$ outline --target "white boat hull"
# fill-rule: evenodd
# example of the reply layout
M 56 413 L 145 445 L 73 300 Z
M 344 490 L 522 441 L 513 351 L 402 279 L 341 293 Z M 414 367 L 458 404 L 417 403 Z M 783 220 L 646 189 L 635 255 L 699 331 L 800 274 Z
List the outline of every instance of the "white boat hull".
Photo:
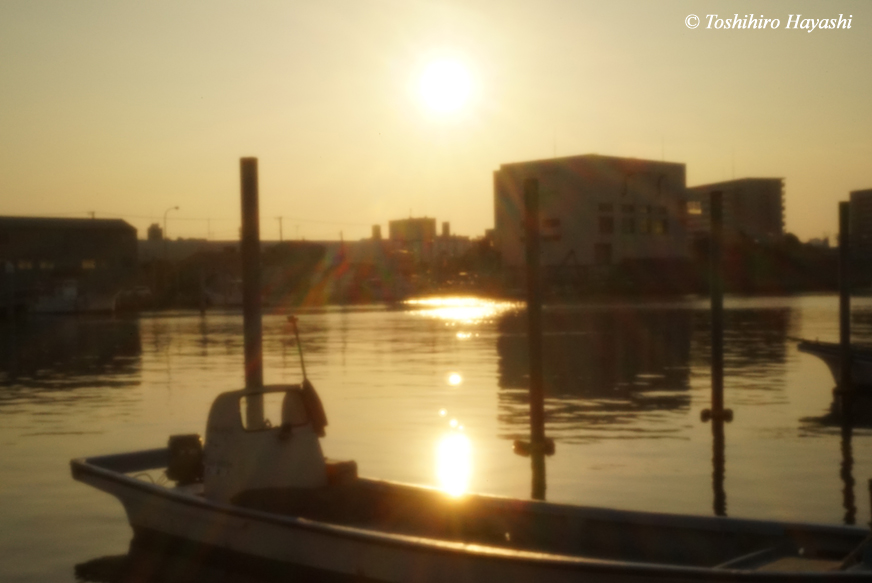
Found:
M 166 449 L 71 462 L 74 478 L 116 496 L 122 503 L 138 540 L 187 541 L 204 550 L 197 555 L 212 560 L 262 564 L 271 574 L 278 570 L 310 580 L 315 579 L 398 582 L 558 582 L 583 581 L 590 583 L 737 581 L 791 581 L 868 580 L 871 572 L 861 565 L 863 572 L 797 573 L 752 571 L 726 566 L 719 569 L 591 558 L 405 535 L 338 525 L 208 501 L 190 487 L 168 488 L 132 478 L 124 474 L 159 467 L 154 461 L 166 457 Z M 749 530 L 752 535 L 779 536 L 794 529 L 827 545 L 850 550 L 867 534 L 862 528 L 801 525 L 589 509 L 485 497 L 496 505 L 554 507 L 601 515 L 599 519 L 617 517 L 627 522 L 627 536 L 635 528 L 652 528 L 666 536 L 680 529 L 687 531 L 684 543 L 693 546 L 692 528 L 701 527 L 699 540 L 716 535 L 727 539 L 735 531 Z

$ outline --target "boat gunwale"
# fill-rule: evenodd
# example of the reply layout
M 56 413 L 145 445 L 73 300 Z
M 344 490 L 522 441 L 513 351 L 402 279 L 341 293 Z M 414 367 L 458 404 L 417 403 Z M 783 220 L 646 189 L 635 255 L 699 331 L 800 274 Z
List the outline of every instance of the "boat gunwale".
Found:
M 483 544 L 452 541 L 336 524 L 290 515 L 277 514 L 209 500 L 191 493 L 144 481 L 98 464 L 102 461 L 123 461 L 126 457 L 163 452 L 166 448 L 73 459 L 70 463 L 74 479 L 79 480 L 83 473 L 179 503 L 236 517 L 337 536 L 366 543 L 405 548 L 420 552 L 469 555 L 483 559 L 514 561 L 560 569 L 580 569 L 655 577 L 683 577 L 706 580 L 717 579 L 734 580 L 738 577 L 744 581 L 802 580 L 817 581 L 831 578 L 868 580 L 869 572 L 825 571 L 801 573 L 791 572 L 766 572 L 625 560 L 606 559 L 556 553 L 505 548 Z M 736 518 L 710 517 L 578 506 L 530 500 L 521 500 L 526 505 L 552 510 L 556 507 L 591 512 L 593 519 L 609 517 L 614 520 L 619 517 L 628 522 L 632 519 L 649 519 L 644 524 L 679 526 L 686 521 L 735 527 L 727 529 L 711 529 L 720 532 L 730 532 L 741 526 L 764 529 L 770 535 L 773 527 L 781 528 L 781 533 L 791 528 L 815 530 L 823 534 L 855 535 L 861 539 L 868 534 L 868 529 L 854 526 L 783 522 Z M 396 485 L 431 490 L 439 490 L 424 486 L 364 478 L 368 482 L 385 486 Z M 517 499 L 475 493 L 476 497 L 500 501 L 513 501 Z M 156 466 L 128 470 L 132 472 L 160 468 Z M 202 541 L 192 541 L 198 544 L 209 544 Z

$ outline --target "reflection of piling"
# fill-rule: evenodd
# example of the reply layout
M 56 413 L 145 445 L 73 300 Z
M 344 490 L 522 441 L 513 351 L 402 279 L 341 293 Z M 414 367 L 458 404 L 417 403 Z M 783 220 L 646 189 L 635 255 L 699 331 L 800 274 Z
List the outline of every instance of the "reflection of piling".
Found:
M 262 353 L 262 336 L 260 280 L 259 206 L 258 201 L 258 158 L 242 158 L 240 161 L 241 175 L 242 223 L 241 245 L 243 288 L 244 344 L 246 390 L 252 392 L 257 391 L 263 387 Z M 262 396 L 250 396 L 247 400 L 247 427 L 259 427 L 263 421 Z
M 725 472 L 725 444 L 724 419 L 713 418 L 712 421 L 713 445 L 713 489 L 714 495 L 713 508 L 716 516 L 727 516 L 726 492 L 724 486 Z
M 855 481 L 853 477 L 852 432 L 852 425 L 848 422 L 843 420 L 841 428 L 841 448 L 842 458 L 840 468 L 840 475 L 843 485 L 843 506 L 845 510 L 844 520 L 845 524 L 852 525 L 856 523 L 856 504 L 854 491 Z
M 851 359 L 850 299 L 850 253 L 849 236 L 850 202 L 839 202 L 839 293 L 840 343 L 840 372 L 839 387 L 844 404 L 848 399 L 852 388 Z

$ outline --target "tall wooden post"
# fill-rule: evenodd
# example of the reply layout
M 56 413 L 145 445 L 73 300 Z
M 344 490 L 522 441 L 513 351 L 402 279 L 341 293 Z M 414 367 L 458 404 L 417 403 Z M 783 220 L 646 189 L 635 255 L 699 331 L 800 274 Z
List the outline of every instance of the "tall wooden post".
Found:
M 257 158 L 242 158 L 240 162 L 241 176 L 242 227 L 241 246 L 243 289 L 244 343 L 246 391 L 256 393 L 263 387 L 262 350 L 262 334 L 260 284 L 260 266 L 258 164 Z M 262 394 L 247 396 L 247 427 L 260 427 L 263 423 L 263 409 Z
M 726 516 L 727 499 L 724 485 L 725 473 L 725 438 L 724 423 L 732 420 L 733 415 L 732 410 L 724 408 L 724 376 L 723 341 L 724 319 L 723 300 L 724 290 L 723 247 L 723 202 L 722 191 L 713 191 L 710 196 L 709 206 L 711 223 L 710 228 L 710 282 L 711 328 L 711 409 L 702 410 L 702 421 L 712 421 L 713 451 L 713 469 L 714 513 L 718 516 Z
M 850 202 L 839 202 L 839 287 L 840 355 L 840 374 L 839 387 L 843 404 L 852 390 L 851 360 L 850 286 L 851 273 L 850 264 L 850 245 L 849 236 Z
M 724 406 L 723 391 L 723 304 L 724 286 L 723 263 L 723 220 L 722 191 L 713 191 L 710 196 L 711 234 L 710 281 L 711 323 L 711 355 L 712 367 L 711 372 L 712 394 L 711 400 L 713 416 L 721 414 Z
M 540 275 L 539 194 L 537 179 L 527 179 L 524 184 L 526 260 L 527 268 L 527 305 L 530 372 L 530 417 L 531 439 L 530 449 L 533 474 L 532 495 L 534 499 L 545 499 L 545 467 L 544 398 L 542 352 L 542 297 Z
M 724 407 L 723 337 L 724 323 L 723 299 L 724 293 L 723 246 L 723 215 L 722 192 L 714 191 L 710 196 L 711 235 L 710 240 L 710 291 L 711 313 L 711 382 L 712 386 L 711 403 L 711 409 L 702 410 L 702 420 L 707 421 L 714 418 L 728 422 L 732 421 L 733 411 Z

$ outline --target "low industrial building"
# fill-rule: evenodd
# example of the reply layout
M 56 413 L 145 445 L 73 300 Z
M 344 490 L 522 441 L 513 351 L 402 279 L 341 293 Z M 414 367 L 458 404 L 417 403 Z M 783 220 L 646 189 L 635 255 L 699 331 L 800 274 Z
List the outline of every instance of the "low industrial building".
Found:
M 135 228 L 123 220 L 15 217 L 0 217 L 0 257 L 3 305 L 7 307 L 33 305 L 40 299 L 50 297 L 63 285 L 67 293 L 75 293 L 81 297 L 110 297 L 134 281 L 137 269 L 137 233 Z

